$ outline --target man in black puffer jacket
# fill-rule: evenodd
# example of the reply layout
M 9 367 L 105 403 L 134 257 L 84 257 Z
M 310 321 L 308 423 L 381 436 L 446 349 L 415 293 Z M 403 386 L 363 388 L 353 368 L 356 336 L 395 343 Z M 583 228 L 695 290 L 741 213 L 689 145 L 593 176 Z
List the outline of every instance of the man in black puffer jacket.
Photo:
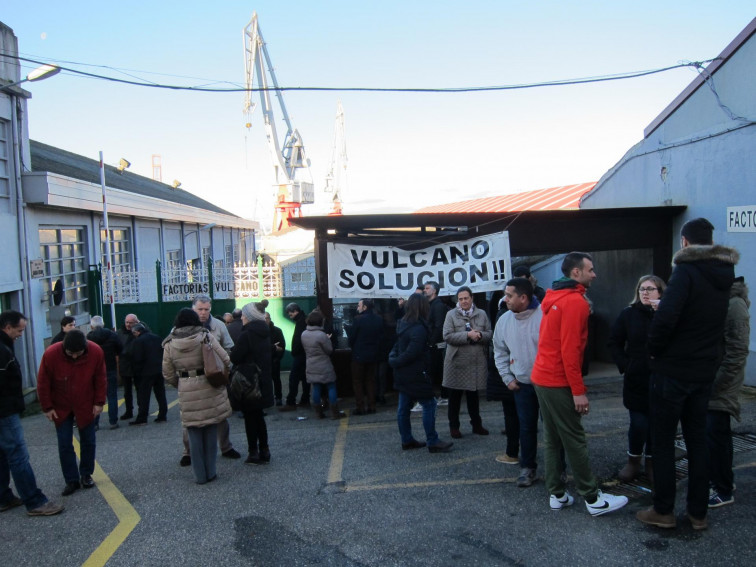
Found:
M 673 528 L 677 525 L 674 513 L 675 492 L 674 441 L 679 422 L 682 426 L 689 460 L 688 515 L 694 530 L 705 530 L 709 493 L 706 436 L 706 415 L 713 382 L 722 355 L 721 348 L 730 292 L 739 255 L 735 249 L 712 244 L 713 225 L 706 219 L 698 218 L 685 223 L 681 231 L 682 249 L 675 254 L 673 272 L 649 329 L 648 350 L 651 357 L 651 381 L 650 400 L 654 450 L 654 506 L 637 513 L 637 519 L 644 523 L 664 528 Z
M 92 329 L 87 335 L 87 339 L 99 345 L 102 349 L 105 356 L 106 371 L 107 377 L 107 389 L 108 417 L 111 430 L 118 428 L 118 361 L 123 349 L 123 345 L 118 335 L 113 331 L 105 327 L 102 316 L 93 316 L 90 321 L 90 325 Z M 96 423 L 99 427 L 99 416 L 97 416 Z

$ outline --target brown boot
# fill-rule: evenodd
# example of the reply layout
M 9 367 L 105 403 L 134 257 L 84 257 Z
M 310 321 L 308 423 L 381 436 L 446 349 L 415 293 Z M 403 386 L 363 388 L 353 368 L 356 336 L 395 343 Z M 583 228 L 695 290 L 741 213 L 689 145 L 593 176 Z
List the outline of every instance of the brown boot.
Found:
M 635 456 L 628 454 L 628 463 L 618 472 L 618 479 L 623 482 L 631 482 L 639 476 L 641 471 L 641 456 Z
M 347 417 L 345 413 L 339 410 L 338 403 L 335 403 L 331 405 L 331 418 L 332 420 L 336 420 Z
M 650 456 L 645 456 L 645 474 L 650 484 L 653 486 L 654 482 L 653 475 L 653 458 Z
M 325 413 L 325 409 L 323 405 L 321 404 L 316 404 L 312 406 L 315 411 L 317 418 L 322 419 L 326 417 Z

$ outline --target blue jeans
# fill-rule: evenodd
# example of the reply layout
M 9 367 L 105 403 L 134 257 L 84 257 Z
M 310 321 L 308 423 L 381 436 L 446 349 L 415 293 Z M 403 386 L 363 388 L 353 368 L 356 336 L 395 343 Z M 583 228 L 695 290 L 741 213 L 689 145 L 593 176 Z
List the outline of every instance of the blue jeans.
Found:
M 108 414 L 108 419 L 111 426 L 118 422 L 118 380 L 117 373 L 114 369 L 113 371 L 107 371 L 107 392 Z
M 402 444 L 410 443 L 414 440 L 411 429 L 410 411 L 416 400 L 423 408 L 422 417 L 423 425 L 426 436 L 426 446 L 434 445 L 439 442 L 439 437 L 435 428 L 435 419 L 437 403 L 433 397 L 427 399 L 415 400 L 407 394 L 400 392 L 397 416 L 398 425 Z
M 81 459 L 77 468 L 77 460 L 73 445 L 73 430 L 74 416 L 72 412 L 62 423 L 56 427 L 60 463 L 64 478 L 66 483 L 78 482 L 81 476 L 92 475 L 94 471 L 96 441 L 95 424 L 93 420 L 86 428 L 79 428 L 80 450 Z
M 651 438 L 651 433 L 649 416 L 645 413 L 633 410 L 629 410 L 630 420 L 630 425 L 628 431 L 628 455 L 637 456 L 645 455 L 647 457 L 653 457 L 653 444 Z
M 217 440 L 218 430 L 217 423 L 203 427 L 186 427 L 191 454 L 191 464 L 197 484 L 204 484 L 216 477 L 217 445 Z
M 539 413 L 539 402 L 533 385 L 520 383 L 519 390 L 514 392 L 514 401 L 519 421 L 520 463 L 520 468 L 536 469 L 538 423 Z M 507 451 L 508 455 L 515 457 L 516 453 L 512 454 Z M 507 427 L 507 437 L 511 433 Z
M 327 387 L 328 391 L 328 396 L 331 406 L 334 406 L 338 401 L 336 383 L 335 381 L 327 384 L 315 383 L 312 384 L 312 395 L 313 401 L 316 406 L 321 404 L 321 392 L 323 386 Z
M 7 504 L 13 496 L 10 486 L 10 479 L 12 474 L 19 496 L 28 510 L 32 510 L 45 504 L 48 500 L 37 486 L 34 473 L 29 462 L 29 455 L 25 442 L 19 414 L 0 418 L 0 504 Z
M 709 456 L 706 438 L 707 409 L 713 382 L 691 382 L 666 375 L 652 373 L 650 394 L 651 414 L 651 425 L 654 448 L 654 509 L 660 514 L 669 514 L 674 512 L 676 489 L 675 460 L 675 448 L 674 444 L 678 423 L 681 424 L 687 450 L 689 475 L 687 501 L 688 513 L 695 518 L 700 519 L 706 516 L 708 509 L 709 483 L 708 460 Z

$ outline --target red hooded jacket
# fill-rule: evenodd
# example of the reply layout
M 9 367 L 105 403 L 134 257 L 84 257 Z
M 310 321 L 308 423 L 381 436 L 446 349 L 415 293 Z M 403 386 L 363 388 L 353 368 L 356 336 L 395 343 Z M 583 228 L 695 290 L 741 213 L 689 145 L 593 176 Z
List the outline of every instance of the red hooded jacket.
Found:
M 44 352 L 37 377 L 37 389 L 39 401 L 44 412 L 54 409 L 58 416 L 54 423 L 58 426 L 73 412 L 78 428 L 85 428 L 94 420 L 93 405 L 104 405 L 106 400 L 107 381 L 104 354 L 101 348 L 95 342 L 87 341 L 87 351 L 76 359 L 66 356 L 62 342 L 53 344 Z
M 554 288 L 547 291 L 542 303 L 543 317 L 540 328 L 538 350 L 531 376 L 532 383 L 542 387 L 570 387 L 573 396 L 585 394 L 587 390 L 584 384 L 582 374 L 582 362 L 588 334 L 588 319 L 590 312 L 589 304 L 584 297 L 586 290 L 584 286 L 572 280 L 560 280 L 554 284 Z

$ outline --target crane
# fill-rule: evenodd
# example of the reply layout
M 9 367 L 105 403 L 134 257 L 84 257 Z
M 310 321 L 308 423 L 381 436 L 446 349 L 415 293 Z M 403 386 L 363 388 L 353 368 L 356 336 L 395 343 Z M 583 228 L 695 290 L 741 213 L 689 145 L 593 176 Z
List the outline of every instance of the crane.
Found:
M 346 172 L 347 164 L 344 110 L 340 100 L 337 105 L 334 138 L 330 170 L 326 177 L 324 191 L 328 193 L 333 193 L 331 216 L 341 215 L 344 195 L 347 184 Z
M 272 157 L 276 180 L 273 231 L 279 231 L 288 227 L 290 218 L 301 217 L 301 205 L 314 203 L 314 186 L 301 135 L 292 125 L 276 77 L 265 42 L 261 33 L 256 12 L 254 12 L 250 21 L 244 29 L 246 88 L 244 107 L 247 129 L 251 128 L 251 117 L 257 105 L 252 100 L 256 81 L 258 85 L 268 145 Z M 283 120 L 287 128 L 285 136 L 279 142 L 271 99 L 271 90 L 275 93 Z

